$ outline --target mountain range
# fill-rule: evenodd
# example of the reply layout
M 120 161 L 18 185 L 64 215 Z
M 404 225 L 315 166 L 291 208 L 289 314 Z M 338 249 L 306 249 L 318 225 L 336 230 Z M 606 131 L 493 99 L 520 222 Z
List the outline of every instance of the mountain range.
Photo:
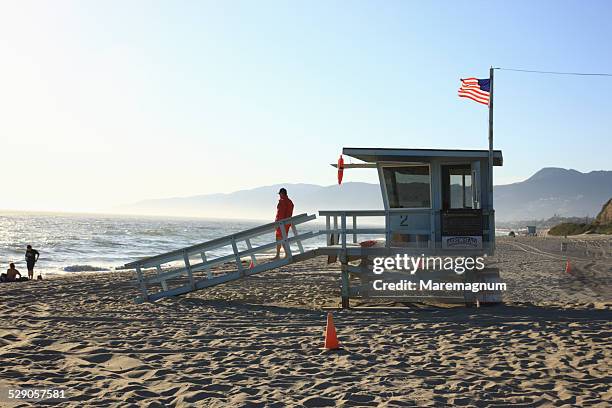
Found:
M 559 168 L 543 168 L 525 181 L 494 187 L 494 204 L 496 211 L 496 219 L 503 221 L 544 219 L 555 215 L 566 216 L 593 217 L 597 215 L 606 201 L 612 197 L 612 171 L 592 171 L 588 173 Z
M 224 194 L 214 194 L 147 200 L 115 208 L 115 212 L 145 215 L 191 216 L 217 218 L 270 219 L 274 217 L 276 209 L 277 193 L 280 187 L 286 187 L 296 206 L 294 213 L 315 213 L 320 210 L 344 209 L 348 210 L 371 209 L 381 209 L 383 205 L 379 184 L 348 182 L 341 185 L 322 186 L 311 184 L 281 184 L 261 187 Z M 525 181 L 494 187 L 494 202 L 497 221 L 512 221 L 550 218 L 554 215 L 565 216 L 595 216 L 606 201 L 612 197 L 612 171 L 594 171 L 587 173 L 559 168 L 543 168 Z

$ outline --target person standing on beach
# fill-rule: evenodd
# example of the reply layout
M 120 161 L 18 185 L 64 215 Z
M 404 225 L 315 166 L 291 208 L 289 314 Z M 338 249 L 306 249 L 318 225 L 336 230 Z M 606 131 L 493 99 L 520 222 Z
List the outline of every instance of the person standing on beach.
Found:
M 28 272 L 28 278 L 33 281 L 34 271 L 34 266 L 35 264 L 38 260 L 40 254 L 37 250 L 33 249 L 31 245 L 27 245 L 25 256 Z
M 279 195 L 279 200 L 277 206 L 277 211 L 275 221 L 278 221 L 287 218 L 291 217 L 293 213 L 294 205 L 287 195 L 287 191 L 285 188 L 281 188 L 278 193 Z M 279 226 L 276 230 L 276 240 L 279 241 L 282 239 L 282 232 Z M 278 243 L 276 249 L 276 255 L 274 259 L 278 259 L 280 256 L 281 243 Z M 285 236 L 286 236 L 292 224 L 285 224 Z

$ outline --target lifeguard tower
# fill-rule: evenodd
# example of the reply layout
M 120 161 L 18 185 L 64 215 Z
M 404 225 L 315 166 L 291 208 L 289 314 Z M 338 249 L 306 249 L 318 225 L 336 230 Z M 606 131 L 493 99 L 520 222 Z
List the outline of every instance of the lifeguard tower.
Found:
M 372 281 L 377 277 L 371 273 L 368 261 L 374 257 L 387 257 L 399 254 L 408 254 L 412 256 L 481 257 L 492 255 L 495 247 L 495 225 L 492 193 L 489 187 L 489 150 L 397 149 L 375 148 L 343 148 L 343 154 L 358 159 L 361 163 L 343 165 L 346 168 L 371 168 L 377 170 L 385 209 L 377 211 L 320 211 L 320 215 L 326 217 L 327 247 L 319 248 L 319 253 L 337 257 L 342 265 L 342 305 L 347 308 L 349 297 L 393 297 L 423 300 L 432 296 L 416 292 L 399 296 L 383 291 L 372 291 Z M 418 271 L 414 274 L 408 275 L 392 271 L 386 280 L 419 280 L 425 275 L 429 278 L 441 280 L 477 280 L 496 281 L 499 277 L 498 270 L 488 269 L 477 273 L 471 272 L 459 275 L 436 270 Z M 367 247 L 358 244 L 357 234 L 384 234 L 384 240 Z M 444 301 L 471 301 L 476 295 L 448 293 L 448 296 L 439 295 L 434 297 Z M 384 217 L 384 229 L 357 227 L 373 217 Z M 493 151 L 491 155 L 495 166 L 500 166 L 504 163 L 501 151 Z M 481 295 L 483 301 L 499 301 L 500 293 L 486 293 Z M 356 258 L 366 260 L 358 266 L 351 265 L 350 261 Z M 361 282 L 352 285 L 349 280 L 350 275 L 356 276 Z M 352 238 L 352 243 L 347 243 L 347 235 Z
M 442 270 L 421 270 L 408 274 L 394 270 L 386 270 L 381 274 L 372 273 L 372 260 L 377 257 L 389 257 L 404 253 L 412 256 L 477 257 L 491 256 L 495 248 L 495 222 L 489 165 L 499 166 L 503 165 L 502 151 L 470 150 L 361 148 L 343 148 L 343 154 L 360 161 L 342 166 L 346 169 L 370 168 L 378 172 L 384 209 L 320 211 L 319 215 L 325 218 L 325 228 L 304 233 L 297 232 L 308 222 L 310 226 L 317 216 L 303 214 L 207 242 L 126 264 L 126 268 L 135 269 L 141 294 L 137 301 L 152 301 L 220 284 L 318 256 L 327 256 L 329 262 L 340 262 L 342 307 L 349 307 L 349 298 L 390 298 L 412 301 L 433 298 L 440 301 L 459 302 L 500 302 L 499 292 L 463 293 L 450 292 L 433 296 L 421 291 L 390 292 L 373 288 L 374 280 L 383 278 L 389 281 L 428 279 L 462 281 L 499 281 L 499 271 L 490 268 L 458 274 Z M 274 232 L 279 226 L 282 233 L 281 243 L 287 254 L 287 258 L 276 260 L 263 259 L 276 244 Z M 304 241 L 326 236 L 326 244 L 306 251 Z M 219 273 L 212 267 L 229 262 L 235 263 L 235 270 Z M 211 258 L 211 250 L 227 247 L 228 255 Z M 268 237 L 270 242 L 254 247 L 251 243 L 255 237 Z M 292 224 L 290 232 L 286 235 L 284 225 Z

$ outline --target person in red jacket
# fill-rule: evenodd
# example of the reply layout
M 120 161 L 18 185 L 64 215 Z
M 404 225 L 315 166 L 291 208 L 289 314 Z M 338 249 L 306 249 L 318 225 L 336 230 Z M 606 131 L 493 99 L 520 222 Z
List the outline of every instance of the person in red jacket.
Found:
M 281 188 L 278 193 L 280 197 L 277 206 L 277 211 L 275 221 L 279 221 L 280 220 L 291 217 L 293 213 L 294 204 L 289 198 L 287 194 L 287 190 L 285 188 Z M 279 226 L 276 230 L 276 240 L 279 241 L 282 239 L 282 232 Z M 280 255 L 281 244 L 278 242 L 276 250 L 276 255 L 274 259 L 278 259 Z M 285 235 L 287 236 L 289 230 L 292 224 L 285 224 Z

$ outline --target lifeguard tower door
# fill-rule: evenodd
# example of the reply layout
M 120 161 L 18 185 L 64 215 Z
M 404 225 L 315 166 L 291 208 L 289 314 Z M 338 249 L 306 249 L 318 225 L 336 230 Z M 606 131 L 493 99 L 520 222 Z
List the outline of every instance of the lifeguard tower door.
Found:
M 441 173 L 441 190 L 442 196 L 441 204 L 442 249 L 463 249 L 483 249 L 483 235 L 485 228 L 481 204 L 481 187 L 482 183 L 479 160 L 469 163 L 460 163 L 444 164 L 440 165 Z

